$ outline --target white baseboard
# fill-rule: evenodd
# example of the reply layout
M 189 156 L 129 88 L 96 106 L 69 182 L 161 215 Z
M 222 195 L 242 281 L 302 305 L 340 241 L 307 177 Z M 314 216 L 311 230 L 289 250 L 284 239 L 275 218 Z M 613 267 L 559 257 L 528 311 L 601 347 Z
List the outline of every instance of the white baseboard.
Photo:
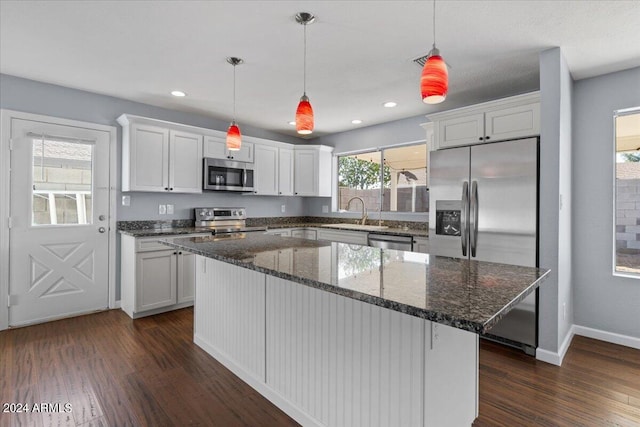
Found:
M 569 330 L 564 339 L 557 353 L 539 348 L 536 351 L 536 359 L 548 363 L 558 366 L 561 366 L 563 360 L 575 334 L 575 325 L 572 325 Z
M 539 348 L 536 351 L 536 359 L 548 363 L 560 366 L 570 345 L 574 335 L 587 337 L 614 344 L 621 345 L 636 349 L 640 349 L 640 338 L 604 331 L 587 327 L 576 325 L 572 325 L 557 353 Z
M 118 301 L 115 301 L 112 307 L 109 308 L 113 309 L 120 309 L 121 307 L 121 300 L 116 300 Z
M 244 369 L 201 337 L 196 334 L 194 336 L 194 343 L 227 368 L 247 384 L 253 388 L 301 425 L 315 427 L 323 427 L 316 420 L 298 408 L 298 407 L 271 388 L 264 382 L 258 379 Z
M 573 328 L 575 334 L 578 335 L 603 341 L 629 347 L 636 349 L 640 349 L 640 338 L 604 331 L 583 326 L 573 325 L 572 330 Z

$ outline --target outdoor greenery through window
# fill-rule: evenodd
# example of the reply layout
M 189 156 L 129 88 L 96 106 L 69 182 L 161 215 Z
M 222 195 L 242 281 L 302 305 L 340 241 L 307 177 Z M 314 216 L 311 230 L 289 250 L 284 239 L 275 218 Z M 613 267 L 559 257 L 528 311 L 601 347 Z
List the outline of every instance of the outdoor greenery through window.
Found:
M 364 200 L 366 209 L 369 213 L 381 211 L 388 212 L 427 212 L 429 203 L 428 196 L 427 169 L 427 153 L 426 144 L 422 143 L 348 155 L 338 156 L 338 211 L 346 211 L 349 200 L 358 197 Z M 363 208 L 359 201 L 351 203 L 348 210 L 353 211 L 359 211 Z
M 615 117 L 615 134 L 616 156 L 615 189 L 615 272 L 622 273 L 640 274 L 640 122 L 640 110 L 636 109 L 631 111 L 621 112 Z

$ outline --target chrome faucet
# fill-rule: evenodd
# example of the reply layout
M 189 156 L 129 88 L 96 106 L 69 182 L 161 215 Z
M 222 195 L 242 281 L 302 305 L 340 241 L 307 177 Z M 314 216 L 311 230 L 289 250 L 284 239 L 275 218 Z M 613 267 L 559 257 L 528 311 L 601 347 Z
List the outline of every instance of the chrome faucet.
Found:
M 348 200 L 346 207 L 346 210 L 349 210 L 350 205 L 353 200 L 356 199 L 360 200 L 362 204 L 362 213 L 361 224 L 364 225 L 366 224 L 367 216 L 365 204 L 364 199 L 358 196 L 354 196 Z

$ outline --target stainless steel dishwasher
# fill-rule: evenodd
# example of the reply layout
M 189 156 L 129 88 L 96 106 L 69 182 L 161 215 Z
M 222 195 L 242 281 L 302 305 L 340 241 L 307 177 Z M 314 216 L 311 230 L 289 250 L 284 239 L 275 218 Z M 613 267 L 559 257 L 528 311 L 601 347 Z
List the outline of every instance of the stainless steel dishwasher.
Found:
M 412 246 L 413 238 L 410 236 L 401 236 L 381 234 L 369 233 L 368 236 L 368 245 L 374 247 L 386 249 L 393 249 L 407 251 L 412 251 Z

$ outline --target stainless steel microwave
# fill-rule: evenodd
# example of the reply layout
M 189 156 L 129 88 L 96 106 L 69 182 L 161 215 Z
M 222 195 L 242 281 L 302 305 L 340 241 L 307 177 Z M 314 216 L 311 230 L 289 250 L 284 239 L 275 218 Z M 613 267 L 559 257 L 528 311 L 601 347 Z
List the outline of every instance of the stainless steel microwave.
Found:
M 233 191 L 248 192 L 254 191 L 254 171 L 252 163 L 242 162 L 222 159 L 204 158 L 203 177 L 203 190 Z

